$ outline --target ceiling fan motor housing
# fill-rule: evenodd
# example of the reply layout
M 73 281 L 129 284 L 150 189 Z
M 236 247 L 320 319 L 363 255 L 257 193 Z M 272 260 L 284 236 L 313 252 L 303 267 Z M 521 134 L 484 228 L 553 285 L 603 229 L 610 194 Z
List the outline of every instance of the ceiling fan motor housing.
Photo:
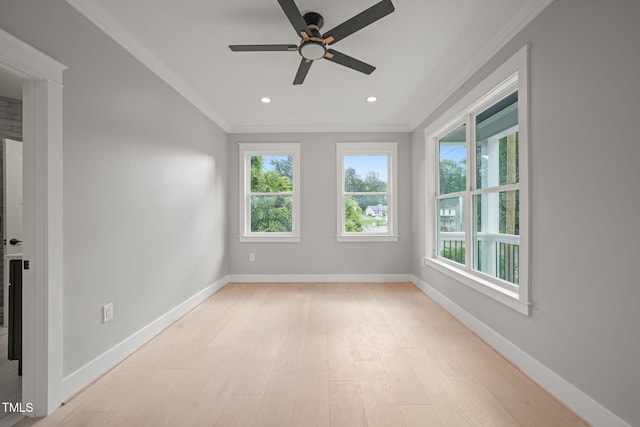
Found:
M 310 38 L 307 40 L 303 40 L 299 47 L 298 51 L 303 58 L 310 60 L 317 60 L 323 58 L 327 51 L 321 34 L 319 30 L 322 28 L 324 20 L 322 16 L 315 12 L 307 12 L 303 17 L 308 26 L 308 31 Z
M 324 22 L 323 18 L 319 13 L 313 12 L 308 12 L 303 15 L 303 19 L 304 19 L 308 26 L 317 28 L 311 28 L 314 29 L 318 30 L 317 37 L 321 37 L 319 31 L 322 27 Z

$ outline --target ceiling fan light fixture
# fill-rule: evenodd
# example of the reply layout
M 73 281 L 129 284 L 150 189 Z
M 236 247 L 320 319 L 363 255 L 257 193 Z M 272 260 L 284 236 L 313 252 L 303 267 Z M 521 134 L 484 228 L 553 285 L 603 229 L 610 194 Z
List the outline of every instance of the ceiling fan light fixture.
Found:
M 368 96 L 366 99 L 367 102 L 370 103 L 374 103 L 379 99 L 375 96 Z
M 260 98 L 260 101 L 265 104 L 268 104 L 272 102 L 271 98 L 267 97 L 264 97 Z
M 302 43 L 299 49 L 299 52 L 302 57 L 308 60 L 317 60 L 323 58 L 325 55 L 327 50 L 323 43 L 315 41 L 307 41 Z

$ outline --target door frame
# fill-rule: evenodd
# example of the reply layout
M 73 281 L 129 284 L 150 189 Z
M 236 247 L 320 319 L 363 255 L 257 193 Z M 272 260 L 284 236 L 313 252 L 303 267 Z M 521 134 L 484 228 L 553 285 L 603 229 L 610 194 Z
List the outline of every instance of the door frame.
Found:
M 20 76 L 23 80 L 23 141 L 24 157 L 23 180 L 23 259 L 29 261 L 29 269 L 23 269 L 23 358 L 22 401 L 33 405 L 34 411 L 24 415 L 43 417 L 56 410 L 62 402 L 63 358 L 63 244 L 63 131 L 63 73 L 65 66 L 0 28 L 0 66 Z

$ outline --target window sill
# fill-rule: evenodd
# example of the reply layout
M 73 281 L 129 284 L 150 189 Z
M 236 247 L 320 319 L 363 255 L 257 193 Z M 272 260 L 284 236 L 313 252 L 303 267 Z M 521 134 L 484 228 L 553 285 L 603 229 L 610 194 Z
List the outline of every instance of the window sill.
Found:
M 337 242 L 397 242 L 399 237 L 400 236 L 394 235 L 338 235 L 337 238 Z
M 239 239 L 240 242 L 252 242 L 275 243 L 297 243 L 301 241 L 301 236 L 295 236 L 290 235 L 286 236 L 240 236 Z
M 464 271 L 435 258 L 424 257 L 424 265 L 430 267 L 487 296 L 527 316 L 531 316 L 531 307 L 533 303 L 529 301 L 524 301 L 520 299 L 518 293 L 503 288 L 487 280 Z

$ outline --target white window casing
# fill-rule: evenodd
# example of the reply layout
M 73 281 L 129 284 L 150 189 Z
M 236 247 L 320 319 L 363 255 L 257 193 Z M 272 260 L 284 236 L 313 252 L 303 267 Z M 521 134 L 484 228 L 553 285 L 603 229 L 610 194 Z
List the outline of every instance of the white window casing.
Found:
M 530 143 L 528 121 L 528 46 L 525 46 L 426 128 L 426 194 L 425 215 L 426 241 L 424 264 L 445 274 L 489 297 L 501 302 L 522 314 L 529 315 L 531 306 L 529 274 L 529 147 Z M 519 179 L 517 183 L 500 185 L 490 180 L 482 185 L 475 184 L 476 172 L 476 125 L 475 121 L 476 115 L 517 91 L 518 124 L 518 157 Z M 478 224 L 474 224 L 474 197 L 495 198 L 499 192 L 519 191 L 519 236 L 482 232 L 477 231 Z M 474 233 L 480 239 L 491 239 L 497 236 L 508 244 L 517 244 L 519 248 L 518 262 L 519 279 L 516 285 L 474 269 L 474 258 L 477 244 L 474 248 Z M 466 141 L 467 153 L 466 188 L 462 191 L 440 194 L 440 166 L 439 141 L 451 132 L 466 123 Z M 439 230 L 438 215 L 449 216 L 455 214 L 449 209 L 438 213 L 439 200 L 460 196 L 464 202 L 464 231 L 455 239 L 464 240 L 464 260 L 453 261 L 439 254 L 438 243 Z M 488 214 L 495 215 L 495 209 Z
M 300 143 L 239 143 L 239 211 L 240 215 L 239 222 L 239 242 L 300 242 L 301 238 L 300 221 Z M 251 232 L 251 158 L 255 156 L 291 156 L 293 160 L 293 191 L 285 193 L 273 193 L 268 195 L 292 197 L 292 232 Z
M 337 242 L 398 242 L 398 214 L 397 191 L 397 142 L 366 142 L 364 143 L 336 143 L 337 169 Z M 358 193 L 345 191 L 345 179 L 344 175 L 345 169 L 345 156 L 385 156 L 387 160 L 387 190 L 382 192 L 368 192 Z M 386 231 L 372 232 L 349 232 L 345 230 L 345 195 L 364 196 L 382 196 L 387 197 L 386 216 Z

